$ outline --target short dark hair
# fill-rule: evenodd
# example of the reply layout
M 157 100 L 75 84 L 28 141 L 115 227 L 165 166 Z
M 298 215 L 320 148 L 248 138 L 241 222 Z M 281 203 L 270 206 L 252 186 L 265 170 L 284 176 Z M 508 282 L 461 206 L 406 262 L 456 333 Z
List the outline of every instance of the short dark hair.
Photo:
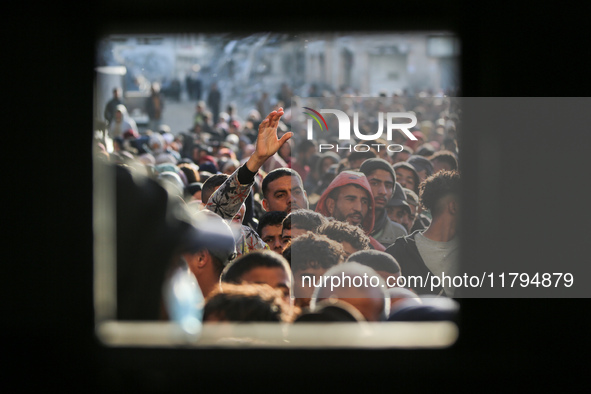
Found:
M 275 268 L 275 267 L 284 269 L 288 275 L 291 275 L 291 271 L 288 263 L 282 256 L 275 252 L 268 250 L 255 250 L 241 256 L 229 264 L 223 271 L 221 277 L 221 282 L 240 284 L 242 280 L 242 276 L 253 269 L 259 267 Z
M 211 176 L 203 183 L 202 188 L 202 203 L 206 204 L 211 196 L 214 192 L 216 187 L 221 186 L 226 180 L 226 179 L 230 177 L 226 174 L 216 174 Z
M 420 186 L 420 192 L 419 196 L 421 205 L 426 209 L 430 210 L 433 216 L 436 216 L 440 210 L 439 203 L 441 199 L 451 194 L 456 195 L 460 194 L 460 174 L 456 171 L 446 171 L 444 170 L 432 175 L 423 181 Z
M 320 226 L 327 222 L 326 217 L 319 213 L 308 209 L 300 209 L 290 213 L 290 229 L 292 226 L 304 230 L 316 232 Z
M 211 257 L 217 274 L 221 274 L 224 267 L 231 260 L 236 256 L 236 246 L 234 236 L 230 227 L 226 221 L 210 210 L 205 209 L 195 213 L 192 217 L 193 222 L 183 239 L 181 248 L 183 253 L 196 253 L 200 251 L 207 251 Z
M 208 250 L 207 251 L 211 258 L 213 268 L 216 275 L 219 276 L 223 272 L 224 266 L 224 262 L 214 255 Z
M 265 284 L 244 284 L 238 285 L 225 283 L 213 291 L 207 299 L 204 309 L 203 320 L 206 321 L 211 318 L 217 318 L 223 321 L 240 322 L 288 322 L 292 320 L 294 310 L 282 300 L 283 295 L 281 291 L 273 288 Z
M 202 191 L 202 186 L 204 185 L 200 182 L 193 182 L 195 183 L 190 183 L 186 188 L 187 193 L 191 195 L 191 196 L 198 192 L 198 191 Z
M 360 227 L 344 222 L 335 220 L 326 223 L 318 228 L 318 233 L 326 236 L 330 239 L 339 243 L 346 242 L 350 243 L 352 247 L 358 250 L 366 250 L 370 248 L 370 239 Z
M 286 176 L 297 176 L 302 184 L 300 175 L 294 170 L 290 168 L 281 167 L 273 170 L 268 173 L 263 180 L 262 185 L 262 189 L 263 197 L 266 198 L 266 194 L 268 189 L 269 184 L 279 178 Z
M 313 233 L 307 233 L 292 240 L 290 250 L 292 271 L 300 271 L 309 268 L 329 268 L 341 262 L 344 258 L 344 252 L 341 245 L 325 236 Z
M 376 250 L 361 250 L 354 253 L 349 256 L 346 262 L 356 262 L 369 267 L 377 271 L 383 271 L 394 274 L 400 273 L 400 266 L 394 257 L 387 253 Z
M 291 229 L 291 213 L 287 215 L 282 222 L 282 231 L 286 229 Z
M 273 226 L 282 225 L 283 221 L 287 215 L 284 211 L 270 211 L 262 215 L 259 219 L 259 223 L 257 228 L 257 232 L 262 238 L 262 230 L 267 226 Z
M 458 170 L 458 163 L 457 159 L 454 154 L 450 151 L 446 150 L 442 150 L 435 153 L 429 158 L 431 162 L 438 161 L 445 163 L 450 165 L 452 171 L 453 170 Z
M 181 164 L 177 164 L 177 167 L 184 173 L 187 178 L 188 185 L 189 184 L 197 182 L 200 182 L 200 176 L 198 171 L 198 167 L 194 164 L 186 163 L 179 163 Z

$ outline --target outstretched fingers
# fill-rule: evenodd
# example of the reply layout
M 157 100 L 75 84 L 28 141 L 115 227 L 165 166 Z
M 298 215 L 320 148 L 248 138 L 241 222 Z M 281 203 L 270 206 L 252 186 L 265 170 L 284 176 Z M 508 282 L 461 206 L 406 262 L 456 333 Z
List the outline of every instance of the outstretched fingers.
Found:
M 288 132 L 284 134 L 279 141 L 279 146 L 282 146 L 288 140 L 293 136 L 293 132 Z
M 261 122 L 259 128 L 259 132 L 263 132 L 266 128 L 273 129 L 277 129 L 281 117 L 284 113 L 282 108 L 280 107 L 279 109 L 268 114 L 266 118 Z
M 277 128 L 281 117 L 284 113 L 282 108 L 280 108 L 276 111 L 274 111 L 270 113 L 268 117 L 269 119 L 269 123 L 268 127 Z

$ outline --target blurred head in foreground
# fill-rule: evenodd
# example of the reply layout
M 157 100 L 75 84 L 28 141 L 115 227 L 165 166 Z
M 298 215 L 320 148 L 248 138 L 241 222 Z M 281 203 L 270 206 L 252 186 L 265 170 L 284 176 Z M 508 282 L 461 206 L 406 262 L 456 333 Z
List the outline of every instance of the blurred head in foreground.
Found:
M 310 305 L 313 312 L 319 301 L 327 299 L 334 298 L 349 303 L 361 313 L 367 321 L 385 321 L 389 315 L 390 309 L 390 302 L 385 282 L 377 272 L 369 267 L 353 262 L 347 262 L 333 267 L 327 271 L 323 277 L 327 279 L 319 286 L 314 291 Z
M 291 290 L 292 286 L 291 279 L 291 270 L 286 260 L 280 255 L 275 252 L 267 250 L 257 250 L 241 256 L 229 264 L 222 273 L 221 282 L 225 283 L 240 284 L 244 283 L 265 284 L 282 291 L 284 299 L 289 303 L 291 302 Z
M 203 319 L 204 322 L 292 322 L 296 315 L 297 309 L 285 301 L 282 291 L 265 284 L 237 284 L 222 283 L 220 287 L 213 291 L 208 298 L 205 305 Z

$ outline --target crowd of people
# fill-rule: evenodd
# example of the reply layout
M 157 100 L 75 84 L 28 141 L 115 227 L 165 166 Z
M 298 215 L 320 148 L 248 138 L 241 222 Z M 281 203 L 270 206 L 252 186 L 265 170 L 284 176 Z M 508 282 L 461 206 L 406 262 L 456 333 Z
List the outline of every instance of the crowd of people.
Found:
M 380 137 L 374 141 L 338 141 L 335 136 L 322 135 L 309 140 L 300 120 L 290 108 L 278 105 L 267 115 L 252 109 L 244 120 L 232 105 L 224 112 L 210 108 L 205 101 L 197 101 L 191 130 L 174 133 L 165 125 L 154 123 L 155 128 L 140 134 L 120 102 L 109 103 L 104 113 L 110 125 L 95 143 L 96 165 L 112 169 L 116 175 L 117 318 L 123 320 L 159 320 L 171 318 L 162 297 L 163 284 L 177 269 L 194 276 L 205 301 L 202 318 L 205 323 L 271 321 L 293 323 L 315 321 L 432 321 L 457 319 L 457 289 L 448 281 L 433 286 L 428 277 L 460 274 L 459 251 L 460 178 L 458 160 L 459 110 L 441 98 L 397 95 L 377 98 L 333 97 L 333 105 L 358 111 L 413 112 L 419 121 L 410 131 L 416 140 L 395 132 L 390 142 Z M 364 143 L 371 149 L 353 150 L 356 143 Z M 362 122 L 360 129 L 373 127 L 372 121 Z M 370 278 L 370 284 L 357 285 L 362 278 Z M 391 144 L 399 146 L 394 152 L 383 147 Z M 320 144 L 331 149 L 319 150 Z

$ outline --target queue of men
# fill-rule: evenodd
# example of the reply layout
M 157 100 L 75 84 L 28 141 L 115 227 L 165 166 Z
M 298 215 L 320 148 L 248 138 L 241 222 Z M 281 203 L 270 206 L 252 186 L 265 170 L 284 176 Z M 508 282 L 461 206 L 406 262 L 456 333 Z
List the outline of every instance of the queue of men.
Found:
M 456 310 L 434 311 L 432 302 L 425 308 L 425 296 L 447 298 L 457 296 L 457 289 L 447 283 L 432 286 L 428 277 L 439 275 L 459 275 L 459 181 L 457 151 L 435 150 L 436 137 L 446 133 L 445 126 L 432 134 L 434 139 L 414 148 L 405 145 L 402 153 L 411 153 L 404 161 L 404 155 L 372 152 L 359 158 L 339 152 L 340 161 L 324 174 L 313 174 L 310 156 L 281 157 L 279 153 L 294 136 L 281 121 L 285 111 L 279 107 L 259 122 L 256 138 L 241 147 L 219 145 L 215 152 L 209 152 L 200 135 L 184 134 L 184 140 L 171 138 L 168 131 L 151 133 L 143 140 L 152 142 L 137 149 L 138 136 L 126 134 L 127 139 L 117 141 L 114 153 L 97 144 L 101 164 L 115 165 L 119 172 L 142 173 L 146 179 L 138 183 L 137 177 L 121 176 L 117 180 L 119 206 L 131 208 L 117 211 L 118 270 L 128 274 L 118 277 L 118 302 L 125 305 L 118 317 L 123 320 L 165 319 L 170 316 L 162 301 L 155 301 L 161 290 L 155 283 L 164 283 L 174 269 L 183 269 L 194 276 L 205 299 L 204 322 L 280 321 L 294 323 L 310 321 L 382 321 L 454 319 Z M 286 165 L 265 173 L 264 166 L 271 158 Z M 151 196 L 159 186 L 167 191 L 167 198 Z M 144 248 L 143 261 L 138 261 L 130 251 Z M 371 278 L 370 282 L 358 287 L 356 279 Z M 152 302 L 153 307 L 136 307 L 143 302 Z M 318 177 L 314 190 L 309 192 L 314 176 Z M 168 255 L 155 254 L 167 246 Z M 335 278 L 353 278 L 348 284 Z M 184 145 L 199 146 L 192 150 L 183 149 Z M 145 234 L 153 236 L 153 242 L 141 243 L 149 238 Z M 133 238 L 123 231 L 138 232 Z M 405 278 L 416 277 L 412 283 Z M 233 171 L 221 172 L 222 167 Z

